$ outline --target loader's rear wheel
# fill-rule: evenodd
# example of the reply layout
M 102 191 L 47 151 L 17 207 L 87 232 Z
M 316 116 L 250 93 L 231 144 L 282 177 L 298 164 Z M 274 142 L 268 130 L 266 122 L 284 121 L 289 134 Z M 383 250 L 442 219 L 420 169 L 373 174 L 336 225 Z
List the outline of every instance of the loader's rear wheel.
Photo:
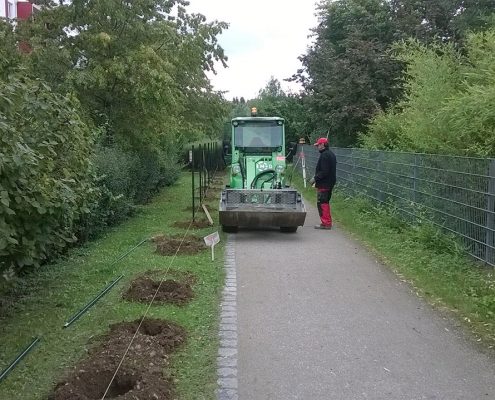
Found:
M 230 233 L 237 233 L 238 229 L 238 227 L 236 226 L 227 226 L 223 225 L 222 228 L 223 232 Z
M 293 233 L 297 231 L 298 227 L 296 226 L 293 226 L 289 227 L 280 227 L 280 231 L 284 233 Z

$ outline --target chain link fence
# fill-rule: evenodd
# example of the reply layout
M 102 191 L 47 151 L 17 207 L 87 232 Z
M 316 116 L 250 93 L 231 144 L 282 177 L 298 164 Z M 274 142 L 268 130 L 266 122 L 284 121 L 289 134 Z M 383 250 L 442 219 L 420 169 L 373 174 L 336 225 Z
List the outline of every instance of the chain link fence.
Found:
M 417 218 L 425 219 L 444 230 L 455 234 L 474 258 L 495 267 L 495 159 L 448 156 L 385 151 L 374 151 L 350 148 L 332 148 L 337 157 L 337 179 L 339 189 L 351 194 L 361 194 L 379 203 L 392 203 L 407 218 L 413 220 Z M 319 156 L 317 148 L 307 145 L 298 145 L 297 156 L 304 159 L 308 178 L 312 176 Z M 302 170 L 302 163 L 298 162 L 297 169 Z

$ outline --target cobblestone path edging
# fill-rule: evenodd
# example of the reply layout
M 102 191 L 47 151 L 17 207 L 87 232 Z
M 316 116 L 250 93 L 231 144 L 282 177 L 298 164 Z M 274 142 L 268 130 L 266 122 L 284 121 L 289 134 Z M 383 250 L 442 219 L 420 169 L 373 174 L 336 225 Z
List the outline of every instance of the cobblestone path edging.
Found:
M 237 286 L 235 256 L 235 235 L 229 234 L 227 241 L 225 253 L 225 261 L 226 277 L 221 306 L 220 324 L 219 331 L 220 343 L 217 361 L 218 367 L 218 381 L 217 400 L 238 400 L 237 358 L 238 349 L 237 332 Z

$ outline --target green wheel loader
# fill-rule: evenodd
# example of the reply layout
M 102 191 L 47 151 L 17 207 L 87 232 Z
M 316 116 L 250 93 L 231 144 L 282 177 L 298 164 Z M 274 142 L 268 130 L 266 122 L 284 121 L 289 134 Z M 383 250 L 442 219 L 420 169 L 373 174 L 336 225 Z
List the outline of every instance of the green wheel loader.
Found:
M 282 232 L 295 232 L 299 226 L 303 226 L 306 215 L 306 210 L 300 193 L 286 185 L 286 167 L 284 119 L 277 117 L 257 117 L 254 108 L 250 117 L 239 117 L 231 120 L 231 151 L 230 182 L 221 194 L 219 209 L 219 220 L 225 232 L 235 232 L 240 227 L 279 227 Z

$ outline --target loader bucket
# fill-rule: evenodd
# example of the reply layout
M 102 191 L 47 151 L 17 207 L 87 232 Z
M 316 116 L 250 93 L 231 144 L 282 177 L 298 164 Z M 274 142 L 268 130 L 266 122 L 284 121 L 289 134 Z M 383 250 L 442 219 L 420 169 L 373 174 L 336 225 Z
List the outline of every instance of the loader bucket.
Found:
M 290 232 L 295 232 L 298 226 L 303 226 L 306 215 L 306 210 L 300 194 L 295 189 L 262 190 L 254 189 L 227 189 L 222 192 L 219 207 L 219 221 L 225 231 L 232 231 L 240 227 L 280 227 L 280 229 Z

